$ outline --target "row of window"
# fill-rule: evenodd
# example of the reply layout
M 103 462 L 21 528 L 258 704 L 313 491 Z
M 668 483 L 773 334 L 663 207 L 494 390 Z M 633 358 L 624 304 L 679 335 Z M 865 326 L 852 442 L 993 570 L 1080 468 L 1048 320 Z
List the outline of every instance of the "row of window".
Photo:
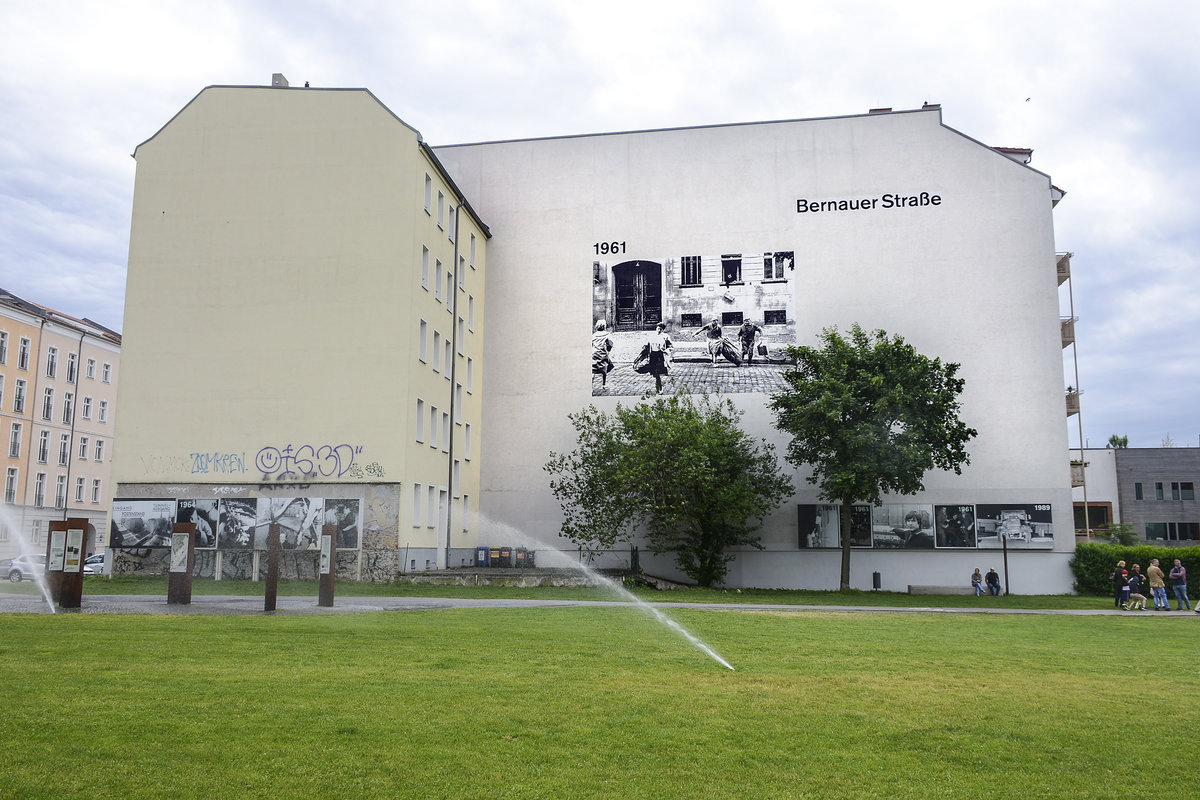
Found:
M 781 309 L 777 310 L 764 310 L 763 325 L 785 325 L 787 321 L 786 310 Z M 679 316 L 681 329 L 696 328 L 705 324 L 701 313 L 684 313 Z M 739 326 L 745 322 L 743 312 L 723 312 L 720 316 L 722 326 L 732 327 Z
M 78 460 L 87 460 L 90 452 L 94 452 L 94 461 L 103 463 L 105 450 L 105 440 L 99 437 L 95 439 L 93 451 L 90 447 L 91 441 L 90 436 L 80 436 L 78 444 Z M 22 423 L 13 421 L 10 431 L 9 458 L 19 458 L 21 454 L 22 434 Z M 49 463 L 51 432 L 43 429 L 39 434 L 37 449 L 37 463 Z M 60 433 L 57 451 L 58 466 L 67 466 L 70 449 L 70 433 Z
M 785 270 L 794 269 L 794 251 L 780 251 L 762 253 L 762 281 L 786 280 Z M 720 284 L 727 285 L 743 283 L 743 257 L 740 253 L 720 255 L 721 270 L 720 275 Z M 703 286 L 702 256 L 683 256 L 680 260 L 681 265 L 680 282 L 682 287 Z
M 430 363 L 434 372 L 442 372 L 447 380 L 451 380 L 451 370 L 453 355 L 453 346 L 450 338 L 443 338 L 441 331 L 433 330 L 432 350 L 429 346 L 429 325 L 424 319 L 419 321 L 418 358 L 423 363 Z M 466 381 L 467 393 L 473 393 L 473 372 L 474 366 L 472 357 L 465 357 Z M 458 354 L 464 355 L 463 338 L 461 327 L 463 320 L 459 318 Z
M 25 379 L 15 379 L 12 413 L 25 414 L 27 387 Z M 50 421 L 54 418 L 55 392 L 54 387 L 44 387 L 41 418 L 46 421 Z M 73 418 L 75 394 L 71 392 L 65 392 L 63 397 L 62 414 L 62 424 L 71 424 Z M 92 420 L 93 400 L 92 396 L 84 396 L 81 408 L 82 419 Z M 103 399 L 97 403 L 96 418 L 99 423 L 106 423 L 108 414 L 108 401 Z M 5 376 L 0 373 L 0 410 L 3 406 Z
M 32 343 L 29 338 L 23 337 L 19 339 L 16 365 L 18 369 L 28 370 Z M 46 361 L 46 378 L 56 378 L 58 365 L 58 347 L 48 345 Z M 72 383 L 76 382 L 77 360 L 77 353 L 67 353 L 65 381 Z M 7 331 L 0 331 L 0 365 L 7 365 L 9 335 Z M 95 379 L 97 361 L 93 358 L 87 358 L 86 363 L 85 376 L 90 379 Z M 105 362 L 101 368 L 101 380 L 106 383 L 111 383 L 112 364 Z
M 1146 523 L 1146 540 L 1191 540 L 1200 539 L 1200 523 L 1194 522 L 1164 522 L 1160 523 Z
M 428 443 L 432 449 L 440 449 L 444 452 L 449 452 L 450 428 L 450 414 L 446 411 L 439 411 L 438 407 L 429 404 L 428 416 L 426 412 L 426 402 L 419 397 L 416 401 L 415 426 L 415 440 L 419 443 Z M 471 457 L 472 437 L 472 426 L 467 422 L 463 427 L 463 455 L 468 461 Z M 456 401 L 455 424 L 463 424 L 462 410 L 461 384 L 455 388 L 457 393 Z M 428 428 L 425 427 L 428 419 Z
M 6 474 L 4 501 L 8 504 L 17 504 L 17 489 L 19 478 L 19 471 L 17 467 L 8 467 Z M 33 505 L 39 508 L 46 506 L 47 474 L 39 471 L 35 476 Z M 61 509 L 66 507 L 67 483 L 67 476 L 63 474 L 56 475 L 54 507 Z M 74 502 L 83 504 L 88 479 L 84 476 L 77 476 L 75 480 L 74 495 Z M 90 503 L 97 504 L 101 503 L 102 487 L 101 478 L 91 478 Z
M 438 188 L 436 195 L 436 222 L 439 229 L 446 231 L 450 242 L 455 242 L 457 214 L 461 213 L 460 208 L 449 207 L 444 192 Z M 424 210 L 428 215 L 433 216 L 433 177 L 426 172 L 424 184 Z M 469 265 L 473 270 L 476 265 L 476 256 L 477 240 L 475 234 L 471 232 L 469 244 Z
M 431 254 L 428 246 L 422 245 L 421 282 L 422 288 L 429 292 L 432 283 L 435 299 L 440 303 L 444 303 L 448 313 L 454 313 L 454 274 L 449 270 L 444 270 L 441 259 L 433 258 L 431 267 Z M 466 324 L 470 330 L 474 332 L 475 322 L 475 303 L 473 295 L 468 294 Z M 465 257 L 459 256 L 458 288 L 465 291 L 466 281 Z M 462 321 L 460 316 L 460 330 Z
M 444 513 L 447 500 L 447 490 L 443 487 L 414 483 L 412 502 L 412 527 L 416 528 L 425 527 L 436 530 Z M 469 496 L 463 494 L 461 506 L 461 530 L 466 533 L 469 529 Z M 456 460 L 454 478 L 454 497 L 458 498 L 459 464 Z M 424 513 L 421 512 L 424 499 Z
M 1170 482 L 1171 501 L 1185 500 L 1195 500 L 1194 482 Z M 1154 500 L 1166 500 L 1164 482 L 1154 482 Z M 1136 500 L 1146 500 L 1143 482 L 1134 482 L 1134 494 Z

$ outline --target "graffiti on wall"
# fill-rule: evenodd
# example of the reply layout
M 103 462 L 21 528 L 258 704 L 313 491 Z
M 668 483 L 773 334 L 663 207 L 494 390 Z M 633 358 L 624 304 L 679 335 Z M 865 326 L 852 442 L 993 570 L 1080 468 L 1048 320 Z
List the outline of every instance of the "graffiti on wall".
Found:
M 261 448 L 255 458 L 255 466 L 264 476 L 325 477 L 343 477 L 354 467 L 355 456 L 362 453 L 363 447 L 346 444 L 331 445 L 327 444 L 314 446 L 309 444 L 297 446 L 289 444 L 281 448 L 269 446 Z

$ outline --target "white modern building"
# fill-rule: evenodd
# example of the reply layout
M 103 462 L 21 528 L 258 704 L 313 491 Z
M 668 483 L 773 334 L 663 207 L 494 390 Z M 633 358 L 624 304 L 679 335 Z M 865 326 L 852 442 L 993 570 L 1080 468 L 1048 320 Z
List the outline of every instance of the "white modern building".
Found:
M 183 501 L 243 498 L 258 504 L 248 524 L 314 513 L 281 501 L 360 499 L 362 538 L 342 572 L 367 578 L 469 561 L 474 545 L 510 545 L 514 529 L 562 550 L 575 547 L 557 536 L 562 515 L 542 469 L 550 453 L 574 447 L 571 411 L 634 402 L 654 381 L 631 368 L 646 331 L 663 321 L 677 346 L 671 378 L 683 391 L 725 391 L 745 412 L 745 426 L 784 449 L 767 405 L 782 365 L 772 362 L 785 343 L 811 343 L 825 326 L 879 328 L 900 335 L 925 354 L 962 364 L 964 421 L 979 431 L 962 475 L 930 474 L 923 493 L 856 512 L 851 584 L 903 591 L 909 584 L 965 585 L 973 568 L 1000 570 L 1014 592 L 1070 590 L 1074 542 L 1052 207 L 1063 194 L 1027 162 L 1031 151 L 992 148 L 944 125 L 940 107 L 849 116 L 430 147 L 367 91 L 280 87 L 209 87 L 138 151 L 121 403 L 128 417 L 146 421 L 120 442 L 114 467 L 120 501 Z M 836 588 L 838 579 L 837 515 L 798 474 L 795 496 L 765 523 L 761 550 L 740 551 L 728 575 L 729 586 Z M 745 321 L 757 325 L 768 355 L 750 367 L 711 362 L 698 328 L 715 320 L 731 335 Z M 279 468 L 288 448 L 344 445 L 354 448 L 333 470 Z M 591 331 L 602 318 L 613 332 L 615 369 L 603 387 L 591 375 Z M 453 377 L 443 389 L 447 359 L 417 355 L 425 347 L 439 354 L 449 334 Z M 646 570 L 675 577 L 670 559 L 642 556 Z M 444 216 L 453 205 L 464 228 L 451 243 Z M 440 417 L 460 395 L 465 419 Z

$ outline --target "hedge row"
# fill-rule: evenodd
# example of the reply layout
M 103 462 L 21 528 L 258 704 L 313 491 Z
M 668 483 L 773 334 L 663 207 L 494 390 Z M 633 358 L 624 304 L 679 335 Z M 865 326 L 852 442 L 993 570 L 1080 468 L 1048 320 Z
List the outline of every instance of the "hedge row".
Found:
M 1078 543 L 1070 565 L 1075 578 L 1075 588 L 1077 592 L 1086 594 L 1111 595 L 1113 591 L 1111 577 L 1118 561 L 1125 561 L 1128 569 L 1135 563 L 1141 566 L 1141 574 L 1145 575 L 1152 559 L 1158 558 L 1166 579 L 1169 598 L 1174 602 L 1169 574 L 1175 559 L 1179 559 L 1187 571 L 1189 599 L 1196 600 L 1198 596 L 1197 588 L 1200 584 L 1200 547 L 1165 547 L 1146 544 L 1126 546 L 1110 544 Z

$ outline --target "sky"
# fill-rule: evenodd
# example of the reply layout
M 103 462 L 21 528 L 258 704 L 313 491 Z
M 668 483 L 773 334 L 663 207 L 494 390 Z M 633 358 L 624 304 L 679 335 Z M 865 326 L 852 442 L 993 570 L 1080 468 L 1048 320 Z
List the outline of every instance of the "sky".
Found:
M 492 0 L 359 2 L 355 0 L 152 0 L 0 0 L 0 287 L 32 301 L 121 330 L 135 164 L 130 154 L 209 84 L 266 85 L 277 71 L 295 86 L 366 87 L 434 146 L 477 141 L 856 114 L 884 106 L 902 110 L 940 102 L 944 124 L 990 146 L 1033 148 L 1033 165 L 1067 193 L 1054 212 L 1057 250 L 1072 252 L 1071 298 L 1060 289 L 1060 312 L 1076 314 L 1077 351 L 1064 350 L 1064 384 L 1082 388 L 1082 443 L 1101 448 L 1112 434 L 1128 436 L 1132 447 L 1200 446 L 1200 153 L 1197 120 L 1200 110 L 1200 4 L 1189 2 L 941 2 L 628 0 Z M 1074 418 L 1067 424 L 1072 447 L 1081 443 Z

